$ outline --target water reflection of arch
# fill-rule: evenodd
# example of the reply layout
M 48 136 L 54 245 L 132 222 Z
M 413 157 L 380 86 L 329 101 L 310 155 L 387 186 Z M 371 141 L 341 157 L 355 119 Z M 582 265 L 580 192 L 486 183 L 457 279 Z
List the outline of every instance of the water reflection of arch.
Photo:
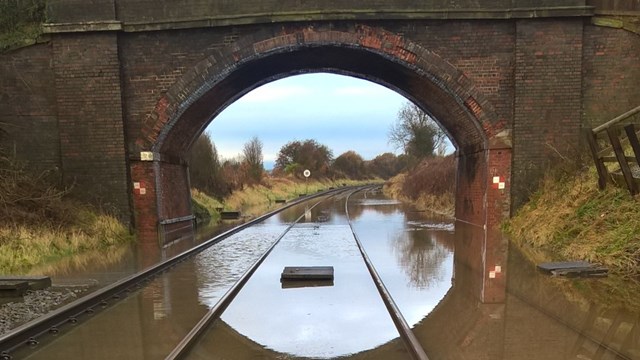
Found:
M 473 249 L 471 254 L 467 254 L 469 248 L 463 248 L 455 257 L 454 262 L 456 276 L 451 288 L 435 308 L 413 327 L 416 335 L 423 343 L 428 355 L 433 359 L 502 359 L 503 327 L 504 304 L 485 304 L 481 302 L 478 290 L 482 288 L 483 277 L 472 264 L 469 264 L 470 257 L 482 255 Z M 220 320 L 216 324 L 215 337 L 209 337 L 200 343 L 193 353 L 190 359 L 209 359 L 214 353 L 216 358 L 250 359 L 255 358 L 286 358 L 290 356 L 268 348 L 268 344 L 260 344 L 240 333 L 228 324 Z M 343 357 L 351 359 L 406 359 L 408 354 L 397 350 L 402 347 L 400 339 L 396 338 L 371 349 L 366 349 L 359 353 Z M 470 231 L 469 236 L 484 236 L 484 231 L 480 228 Z

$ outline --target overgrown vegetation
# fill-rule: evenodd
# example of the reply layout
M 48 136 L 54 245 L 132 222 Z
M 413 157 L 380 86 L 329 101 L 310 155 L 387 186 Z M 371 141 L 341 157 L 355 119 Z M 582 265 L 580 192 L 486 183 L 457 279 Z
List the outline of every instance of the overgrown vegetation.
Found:
M 115 245 L 129 242 L 132 238 L 128 230 L 115 217 L 99 214 L 92 208 L 87 205 L 76 202 L 67 198 L 67 193 L 58 189 L 47 181 L 46 173 L 35 176 L 29 173 L 12 158 L 0 155 L 0 273 L 8 273 L 25 272 L 35 265 L 40 265 L 69 256 L 93 250 L 105 250 Z
M 14 48 L 35 43 L 36 40 L 42 32 L 41 25 L 45 20 L 46 11 L 46 5 L 45 0 L 2 0 L 0 3 L 0 52 L 6 51 Z
M 225 199 L 225 208 L 230 210 L 237 209 L 242 209 L 244 214 L 254 216 L 264 212 L 274 206 L 277 199 L 288 200 L 297 198 L 303 194 L 311 194 L 316 193 L 321 190 L 326 190 L 332 187 L 338 187 L 344 185 L 357 185 L 373 182 L 370 180 L 363 181 L 347 179 L 332 180 L 328 179 L 303 181 L 290 178 L 268 178 L 263 184 L 245 189 L 244 191 L 234 193 L 229 198 Z
M 415 204 L 419 208 L 426 209 L 453 217 L 455 210 L 455 204 L 454 200 L 455 192 L 456 160 L 453 155 L 443 156 L 439 156 L 426 158 L 417 166 L 412 170 L 408 172 L 400 174 L 391 179 L 384 187 L 384 191 L 388 196 Z
M 276 200 L 290 200 L 298 198 L 300 195 L 316 193 L 321 190 L 326 190 L 333 187 L 367 184 L 374 182 L 370 180 L 353 180 L 349 179 L 333 180 L 326 179 L 305 181 L 289 177 L 270 177 L 264 179 L 261 184 L 248 186 L 241 190 L 236 191 L 228 197 L 220 201 L 208 196 L 204 193 L 200 192 L 196 190 L 192 190 L 192 197 L 209 210 L 213 216 L 213 220 L 216 220 L 219 215 L 218 209 L 222 208 L 227 211 L 240 211 L 245 216 L 257 216 L 277 207 Z
M 237 158 L 221 161 L 215 146 L 207 133 L 203 133 L 195 142 L 189 154 L 189 169 L 192 188 L 220 200 L 231 196 L 236 192 L 252 186 L 263 186 L 269 188 L 273 178 L 286 178 L 304 180 L 303 171 L 309 169 L 314 180 L 324 182 L 331 181 L 342 182 L 342 179 L 362 180 L 387 179 L 401 171 L 406 165 L 406 157 L 387 153 L 381 154 L 372 160 L 367 161 L 354 151 L 347 151 L 334 160 L 330 149 L 314 140 L 292 141 L 284 145 L 280 150 L 275 167 L 270 175 L 263 167 L 262 143 L 256 136 L 249 140 L 243 147 L 242 155 Z
M 219 209 L 223 208 L 224 205 L 216 199 L 197 189 L 191 189 L 192 203 L 192 210 L 198 224 L 202 223 L 206 223 L 212 221 L 218 221 L 220 216 L 218 215 L 220 214 Z
M 605 264 L 613 272 L 628 276 L 640 276 L 640 207 L 637 199 L 630 196 L 627 190 L 611 186 L 602 191 L 597 189 L 597 177 L 595 169 L 591 167 L 574 175 L 550 173 L 545 177 L 539 189 L 511 220 L 504 224 L 504 229 L 511 234 L 514 242 L 546 250 L 548 255 L 556 260 L 585 260 Z

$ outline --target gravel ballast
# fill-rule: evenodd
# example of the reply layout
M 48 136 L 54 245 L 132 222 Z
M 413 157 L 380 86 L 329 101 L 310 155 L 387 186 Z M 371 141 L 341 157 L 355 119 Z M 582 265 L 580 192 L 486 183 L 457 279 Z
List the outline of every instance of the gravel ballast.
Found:
M 83 292 L 80 290 L 72 290 L 64 288 L 59 289 L 37 290 L 29 291 L 21 298 L 0 305 L 0 335 L 9 332 L 10 330 L 41 316 L 46 314 L 55 309 L 74 300 L 78 297 L 78 292 Z

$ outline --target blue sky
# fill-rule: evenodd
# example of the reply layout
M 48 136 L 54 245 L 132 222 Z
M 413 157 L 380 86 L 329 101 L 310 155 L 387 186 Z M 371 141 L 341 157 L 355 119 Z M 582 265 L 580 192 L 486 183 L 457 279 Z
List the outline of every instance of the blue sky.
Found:
M 256 135 L 263 143 L 263 151 L 266 168 L 270 168 L 280 148 L 288 142 L 294 140 L 314 139 L 330 148 L 336 157 L 346 151 L 354 150 L 367 160 L 385 152 L 396 152 L 394 147 L 388 143 L 388 132 L 391 125 L 396 120 L 398 111 L 407 100 L 395 92 L 379 85 L 367 81 L 345 76 L 321 73 L 293 76 L 264 85 L 252 91 L 231 105 L 215 118 L 206 130 L 211 136 L 221 157 L 230 159 L 240 154 L 245 143 Z

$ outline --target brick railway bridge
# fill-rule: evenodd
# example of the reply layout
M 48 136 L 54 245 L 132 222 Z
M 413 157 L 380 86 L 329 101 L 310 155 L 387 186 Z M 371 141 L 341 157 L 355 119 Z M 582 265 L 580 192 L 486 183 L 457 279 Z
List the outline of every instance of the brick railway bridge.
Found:
M 254 88 L 280 78 L 307 72 L 332 72 L 366 79 L 394 90 L 413 101 L 439 121 L 457 147 L 458 164 L 456 212 L 459 219 L 490 228 L 523 203 L 548 164 L 562 158 L 574 159 L 581 144 L 580 129 L 598 124 L 640 104 L 640 38 L 638 28 L 640 1 L 574 0 L 363 0 L 356 2 L 325 0 L 50 0 L 44 34 L 36 43 L 0 55 L 0 122 L 6 124 L 12 149 L 36 171 L 49 170 L 81 197 L 117 210 L 125 220 L 130 218 L 142 239 L 156 239 L 159 226 L 176 227 L 189 221 L 190 199 L 186 155 L 193 141 L 224 108 Z

